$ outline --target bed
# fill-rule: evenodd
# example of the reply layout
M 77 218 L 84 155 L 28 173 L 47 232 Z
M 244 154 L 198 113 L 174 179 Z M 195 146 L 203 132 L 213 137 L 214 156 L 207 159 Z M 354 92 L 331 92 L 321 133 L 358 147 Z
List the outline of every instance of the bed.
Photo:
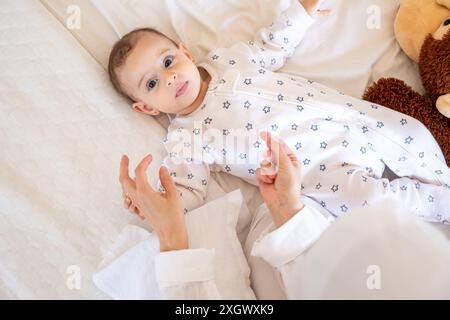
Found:
M 145 26 L 155 27 L 177 41 L 184 41 L 198 59 L 216 46 L 227 46 L 239 40 L 248 40 L 256 30 L 269 23 L 289 4 L 289 0 L 236 1 L 126 0 L 19 0 L 0 2 L 0 148 L 2 153 L 0 167 L 0 299 L 103 299 L 107 297 L 93 285 L 92 276 L 101 258 L 127 223 L 141 225 L 122 208 L 121 191 L 118 181 L 120 155 L 129 154 L 132 168 L 145 154 L 152 152 L 155 163 L 160 163 L 165 154 L 162 144 L 168 120 L 165 116 L 150 118 L 132 112 L 127 101 L 116 94 L 109 83 L 106 68 L 109 49 L 119 37 L 134 28 Z M 356 0 L 340 1 L 326 0 L 323 5 L 333 9 L 333 15 L 318 20 L 282 71 L 312 79 L 359 98 L 368 84 L 383 76 L 397 76 L 421 91 L 416 66 L 402 53 L 393 35 L 393 22 L 399 1 L 373 0 Z M 262 204 L 257 188 L 223 173 L 214 173 L 207 200 L 211 200 L 240 187 L 250 211 Z M 74 288 L 69 282 L 75 271 L 80 277 L 81 285 Z M 149 179 L 155 184 L 158 170 L 156 165 L 149 169 Z M 450 235 L 449 231 L 436 225 L 436 233 Z

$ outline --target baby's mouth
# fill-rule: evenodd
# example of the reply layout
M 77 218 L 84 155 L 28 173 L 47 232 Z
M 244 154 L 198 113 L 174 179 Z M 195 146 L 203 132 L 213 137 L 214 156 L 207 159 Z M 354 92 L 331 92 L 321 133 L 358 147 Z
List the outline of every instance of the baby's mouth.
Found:
M 183 83 L 178 86 L 176 93 L 176 98 L 180 97 L 182 95 L 187 91 L 188 85 L 188 81 L 187 81 Z

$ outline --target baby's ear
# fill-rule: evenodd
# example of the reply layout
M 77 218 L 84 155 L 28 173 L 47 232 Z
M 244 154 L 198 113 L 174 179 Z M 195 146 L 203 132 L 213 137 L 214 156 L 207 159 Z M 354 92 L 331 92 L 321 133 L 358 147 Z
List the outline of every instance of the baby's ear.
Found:
M 132 104 L 132 108 L 135 112 L 142 113 L 150 115 L 155 116 L 160 114 L 159 110 L 156 109 L 149 106 L 142 102 L 136 102 Z

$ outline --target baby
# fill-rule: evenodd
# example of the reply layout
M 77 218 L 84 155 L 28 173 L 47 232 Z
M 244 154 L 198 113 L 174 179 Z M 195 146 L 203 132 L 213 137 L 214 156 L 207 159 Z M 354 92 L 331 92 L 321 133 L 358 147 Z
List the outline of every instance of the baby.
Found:
M 137 112 L 155 116 L 161 113 L 168 114 L 171 119 L 165 144 L 168 154 L 164 162 L 177 186 L 186 212 L 200 206 L 204 202 L 209 179 L 210 170 L 228 172 L 257 186 L 256 173 L 262 159 L 267 156 L 265 146 L 258 133 L 264 130 L 280 137 L 296 154 L 300 161 L 302 178 L 301 193 L 312 200 L 307 206 L 317 206 L 317 212 L 327 212 L 334 216 L 339 216 L 354 208 L 369 206 L 389 197 L 402 202 L 414 213 L 426 220 L 446 223 L 450 223 L 450 171 L 436 142 L 424 126 L 417 120 L 379 105 L 360 100 L 300 77 L 276 72 L 293 52 L 310 26 L 314 23 L 313 15 L 325 15 L 328 11 L 318 10 L 320 0 L 293 0 L 290 6 L 270 27 L 261 29 L 252 41 L 238 43 L 230 48 L 220 48 L 212 51 L 197 65 L 191 53 L 182 43 L 178 44 L 154 29 L 141 29 L 132 31 L 116 43 L 110 55 L 109 75 L 116 90 L 133 101 L 132 108 Z M 382 177 L 386 166 L 399 177 L 391 181 Z M 260 179 L 273 179 L 273 174 Z

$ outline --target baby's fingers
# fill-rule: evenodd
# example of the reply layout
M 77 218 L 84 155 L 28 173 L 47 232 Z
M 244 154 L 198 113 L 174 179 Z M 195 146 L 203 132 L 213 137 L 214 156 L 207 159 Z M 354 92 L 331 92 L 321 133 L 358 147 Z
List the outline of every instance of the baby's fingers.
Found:
M 332 11 L 331 9 L 320 9 L 316 11 L 315 15 L 319 17 L 322 17 L 331 15 Z
M 258 168 L 256 171 L 256 177 L 258 181 L 264 183 L 268 184 L 272 184 L 273 183 L 273 179 L 269 176 L 267 175 L 263 175 L 261 172 L 261 168 Z

